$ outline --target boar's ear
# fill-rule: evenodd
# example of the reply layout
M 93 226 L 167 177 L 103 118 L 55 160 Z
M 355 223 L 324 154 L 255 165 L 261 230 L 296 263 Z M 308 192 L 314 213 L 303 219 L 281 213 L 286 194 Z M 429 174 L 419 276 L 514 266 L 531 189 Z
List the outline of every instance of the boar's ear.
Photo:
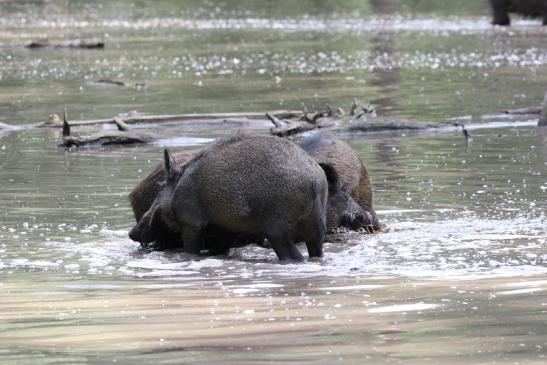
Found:
M 172 178 L 176 175 L 177 169 L 176 163 L 174 158 L 170 152 L 166 149 L 164 151 L 164 161 L 165 165 L 164 166 L 166 174 L 167 179 L 171 179 Z
M 331 193 L 335 192 L 340 188 L 339 185 L 339 178 L 338 174 L 333 166 L 329 164 L 323 163 L 319 163 L 320 166 L 323 170 L 326 176 L 328 183 L 328 187 L 329 193 Z

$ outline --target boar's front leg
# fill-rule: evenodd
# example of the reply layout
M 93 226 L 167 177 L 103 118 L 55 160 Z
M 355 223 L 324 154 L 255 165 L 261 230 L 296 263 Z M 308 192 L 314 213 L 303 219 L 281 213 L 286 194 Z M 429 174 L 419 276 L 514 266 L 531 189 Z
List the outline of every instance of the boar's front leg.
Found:
M 289 260 L 298 262 L 302 262 L 304 259 L 300 252 L 298 250 L 289 234 L 281 234 L 267 235 L 267 238 L 278 257 L 280 261 L 285 261 Z
M 199 255 L 201 248 L 201 227 L 197 227 L 189 225 L 185 225 L 183 229 L 183 233 L 184 251 L 188 253 L 193 254 Z

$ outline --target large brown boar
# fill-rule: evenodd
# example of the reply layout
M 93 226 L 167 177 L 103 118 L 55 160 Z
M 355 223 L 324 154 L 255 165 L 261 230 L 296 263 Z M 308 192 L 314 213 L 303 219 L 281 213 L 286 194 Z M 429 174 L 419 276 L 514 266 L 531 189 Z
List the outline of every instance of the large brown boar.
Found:
M 214 142 L 181 167 L 178 167 L 173 157 L 165 151 L 165 180 L 151 207 L 129 233 L 131 239 L 145 244 L 158 239 L 158 230 L 165 226 L 182 235 L 185 252 L 199 254 L 204 245 L 202 240 L 205 226 L 212 225 L 231 232 L 260 237 L 266 237 L 280 260 L 302 261 L 303 257 L 293 243 L 297 237 L 305 241 L 310 257 L 320 257 L 326 229 L 326 208 L 329 185 L 324 171 L 315 160 L 294 143 L 279 137 L 239 135 Z

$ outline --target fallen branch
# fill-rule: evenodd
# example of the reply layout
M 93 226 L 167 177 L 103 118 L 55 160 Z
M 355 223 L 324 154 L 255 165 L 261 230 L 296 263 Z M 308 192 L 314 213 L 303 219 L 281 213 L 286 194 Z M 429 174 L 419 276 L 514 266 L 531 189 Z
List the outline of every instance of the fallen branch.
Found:
M 121 118 L 116 117 L 115 116 L 114 121 L 119 131 L 129 131 L 129 127 L 128 126 Z
M 151 134 L 140 133 L 121 131 L 109 131 L 107 132 L 101 132 L 89 136 L 77 137 L 64 137 L 62 143 L 58 146 L 67 148 L 74 147 L 81 147 L 87 145 L 103 146 L 112 145 L 123 145 L 134 144 L 149 143 L 159 138 Z
M 90 82 L 93 84 L 99 84 L 115 86 L 126 86 L 125 82 L 116 80 L 108 79 L 101 79 L 97 80 L 94 80 Z
M 266 117 L 273 123 L 275 128 L 282 128 L 283 124 L 278 118 L 273 115 L 269 113 L 266 113 Z
M 540 114 L 542 109 L 541 107 L 531 107 L 527 108 L 523 108 L 515 109 L 504 110 L 505 115 L 506 114 L 513 115 L 531 115 Z
M 352 123 L 343 129 L 350 132 L 374 132 L 389 131 L 412 130 L 419 130 L 432 129 L 445 127 L 453 127 L 455 124 L 446 125 L 448 124 L 433 124 L 409 121 L 401 120 L 392 120 L 377 119 L 373 120 L 368 120 L 364 122 Z
M 268 119 L 274 124 L 274 127 L 270 129 L 270 133 L 277 136 L 281 137 L 285 137 L 296 134 L 301 133 L 315 129 L 334 127 L 335 123 L 334 119 L 322 117 L 314 120 L 313 122 L 298 120 L 286 120 L 288 119 L 280 120 L 272 116 L 267 114 Z
M 77 40 L 54 43 L 47 40 L 45 41 L 34 41 L 26 45 L 25 47 L 30 49 L 45 48 L 68 48 L 91 49 L 103 49 L 105 45 L 103 41 L 95 41 Z
M 63 127 L 62 142 L 57 146 L 66 148 L 77 147 L 81 147 L 87 145 L 95 146 L 118 145 L 122 145 L 148 143 L 158 139 L 158 137 L 154 134 L 129 131 L 129 127 L 124 122 L 121 118 L 113 118 L 118 128 L 118 130 L 99 132 L 91 135 L 78 137 L 70 136 L 71 132 L 71 126 L 67 119 L 67 111 L 65 106 L 63 114 Z
M 207 119 L 211 120 L 216 119 L 238 118 L 259 119 L 263 119 L 265 113 L 261 112 L 244 112 L 242 113 L 216 113 L 194 114 L 164 115 L 141 115 L 131 116 L 124 118 L 124 122 L 128 124 L 145 123 L 156 123 L 182 121 L 202 120 Z M 115 118 L 109 118 L 107 119 L 83 120 L 70 122 L 71 127 L 77 126 L 105 124 L 111 124 L 115 123 Z M 272 115 L 278 118 L 295 118 L 301 115 L 301 113 L 296 111 L 281 111 L 268 112 Z M 53 114 L 48 122 L 44 122 L 39 126 L 44 127 L 62 127 L 62 123 L 59 123 L 60 119 L 57 115 Z

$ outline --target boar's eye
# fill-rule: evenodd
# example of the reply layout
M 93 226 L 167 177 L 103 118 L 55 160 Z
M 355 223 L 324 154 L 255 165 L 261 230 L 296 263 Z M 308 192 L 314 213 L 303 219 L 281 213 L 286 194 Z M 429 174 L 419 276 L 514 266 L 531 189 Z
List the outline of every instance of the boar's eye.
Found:
M 347 191 L 348 193 L 348 189 L 346 184 L 342 184 L 341 189 L 341 191 L 346 193 Z

